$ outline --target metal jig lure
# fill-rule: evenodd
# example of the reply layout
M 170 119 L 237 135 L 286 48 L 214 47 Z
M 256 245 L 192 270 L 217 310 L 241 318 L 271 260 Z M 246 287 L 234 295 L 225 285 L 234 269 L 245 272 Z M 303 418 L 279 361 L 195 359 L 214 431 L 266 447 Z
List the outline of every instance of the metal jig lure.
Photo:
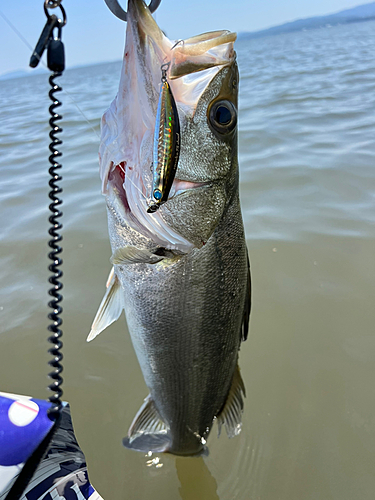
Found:
M 180 147 L 180 127 L 177 108 L 170 86 L 167 80 L 167 73 L 170 63 L 168 62 L 161 66 L 162 73 L 154 136 L 153 159 L 152 172 L 153 170 L 152 196 L 152 200 L 147 210 L 148 213 L 152 213 L 159 209 L 162 204 L 166 202 L 175 176 L 179 157 Z

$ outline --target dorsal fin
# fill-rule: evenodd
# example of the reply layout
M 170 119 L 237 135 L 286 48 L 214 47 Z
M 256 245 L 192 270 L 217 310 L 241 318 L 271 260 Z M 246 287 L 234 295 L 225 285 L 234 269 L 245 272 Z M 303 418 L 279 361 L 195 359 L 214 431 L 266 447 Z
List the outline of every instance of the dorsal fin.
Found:
M 119 318 L 124 307 L 124 294 L 119 281 L 112 267 L 107 283 L 107 290 L 103 298 L 95 317 L 89 334 L 87 338 L 88 342 L 92 340 L 111 324 Z
M 242 414 L 244 405 L 243 398 L 246 396 L 245 389 L 238 364 L 237 365 L 233 377 L 231 386 L 225 405 L 223 409 L 217 418 L 218 424 L 218 435 L 220 436 L 222 424 L 226 425 L 225 426 L 228 437 L 231 438 L 239 434 L 241 430 L 242 422 Z

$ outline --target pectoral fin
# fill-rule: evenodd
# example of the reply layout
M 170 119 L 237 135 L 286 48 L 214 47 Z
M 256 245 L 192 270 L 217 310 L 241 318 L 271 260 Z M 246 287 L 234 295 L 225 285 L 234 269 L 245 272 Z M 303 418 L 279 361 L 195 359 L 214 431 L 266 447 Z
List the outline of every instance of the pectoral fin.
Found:
M 125 447 L 138 451 L 142 451 L 146 452 L 150 451 L 155 452 L 163 452 L 167 451 L 170 444 L 169 428 L 162 420 L 150 396 L 148 396 L 135 417 L 129 429 L 127 437 L 122 440 Z
M 218 423 L 218 436 L 220 436 L 222 426 L 224 423 L 228 437 L 231 438 L 239 434 L 241 430 L 242 422 L 242 414 L 244 405 L 243 398 L 246 394 L 244 385 L 238 364 L 237 365 L 233 377 L 232 384 L 224 407 L 217 419 Z
M 145 263 L 154 264 L 166 258 L 170 258 L 175 257 L 175 254 L 171 251 L 164 248 L 156 248 L 152 251 L 147 249 L 140 249 L 136 247 L 132 246 L 127 246 L 122 248 L 118 248 L 114 253 L 111 258 L 111 263 L 114 265 L 126 265 L 138 263 Z
M 97 312 L 92 325 L 91 330 L 87 338 L 88 342 L 92 340 L 111 324 L 119 318 L 124 307 L 124 294 L 119 281 L 112 267 L 107 283 L 107 290 Z

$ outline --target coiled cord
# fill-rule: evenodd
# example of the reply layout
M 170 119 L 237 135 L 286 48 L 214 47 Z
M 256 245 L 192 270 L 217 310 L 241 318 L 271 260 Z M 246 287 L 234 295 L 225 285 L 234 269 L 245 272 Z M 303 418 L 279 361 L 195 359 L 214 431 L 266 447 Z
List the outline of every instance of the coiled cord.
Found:
M 63 90 L 54 80 L 57 77 L 62 76 L 62 72 L 54 72 L 49 78 L 50 87 L 49 96 L 52 102 L 49 108 L 51 117 L 49 121 L 51 128 L 49 135 L 51 140 L 49 147 L 51 154 L 48 159 L 51 165 L 49 169 L 50 178 L 49 183 L 50 188 L 49 197 L 52 201 L 49 205 L 49 209 L 52 214 L 49 218 L 50 225 L 49 234 L 51 238 L 48 243 L 51 250 L 47 257 L 53 262 L 49 265 L 49 269 L 52 274 L 48 281 L 53 285 L 48 294 L 54 298 L 47 305 L 53 310 L 48 314 L 48 318 L 53 322 L 48 326 L 48 330 L 53 333 L 47 340 L 53 345 L 48 352 L 54 357 L 48 363 L 54 369 L 48 374 L 53 382 L 47 387 L 54 393 L 48 398 L 52 406 L 48 409 L 48 415 L 52 420 L 56 420 L 60 415 L 62 407 L 62 403 L 61 399 L 63 392 L 61 386 L 63 381 L 61 374 L 63 368 L 61 364 L 63 356 L 60 351 L 63 345 L 61 341 L 62 333 L 61 327 L 62 323 L 60 316 L 63 310 L 60 304 L 63 298 L 60 292 L 63 286 L 60 280 L 63 274 L 60 268 L 62 260 L 58 255 L 63 251 L 59 244 L 63 238 L 59 233 L 63 225 L 57 220 L 62 216 L 62 212 L 59 208 L 63 201 L 56 195 L 61 193 L 62 189 L 57 183 L 62 180 L 62 176 L 57 172 L 62 166 L 57 160 L 62 156 L 61 152 L 57 150 L 57 146 L 61 145 L 63 141 L 55 135 L 62 132 L 62 128 L 57 123 L 63 117 L 55 111 L 62 104 L 54 94 Z

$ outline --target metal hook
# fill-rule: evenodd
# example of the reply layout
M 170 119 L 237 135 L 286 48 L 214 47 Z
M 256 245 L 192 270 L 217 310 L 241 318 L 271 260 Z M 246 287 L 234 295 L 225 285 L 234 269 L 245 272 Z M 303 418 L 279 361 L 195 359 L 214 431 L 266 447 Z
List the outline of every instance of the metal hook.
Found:
M 170 50 L 172 50 L 177 46 L 180 44 L 184 45 L 184 43 L 185 43 L 183 39 L 178 39 L 180 40 L 177 40 L 175 44 L 172 46 Z
M 119 0 L 105 0 L 106 3 L 108 7 L 115 16 L 122 20 L 126 22 L 127 20 L 127 13 L 120 5 L 118 1 Z M 151 0 L 149 5 L 148 7 L 151 12 L 152 13 L 156 11 L 156 10 L 159 6 L 161 2 L 161 0 Z

